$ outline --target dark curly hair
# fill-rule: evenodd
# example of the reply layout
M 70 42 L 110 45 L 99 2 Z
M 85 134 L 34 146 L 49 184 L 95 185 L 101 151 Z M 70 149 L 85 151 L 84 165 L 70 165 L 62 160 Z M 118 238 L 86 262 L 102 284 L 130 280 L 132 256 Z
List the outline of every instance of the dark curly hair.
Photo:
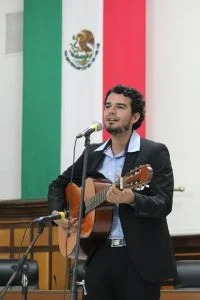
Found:
M 104 102 L 105 105 L 108 97 L 111 93 L 122 94 L 126 97 L 128 97 L 132 100 L 131 103 L 132 115 L 138 112 L 140 115 L 140 117 L 138 121 L 134 124 L 133 125 L 133 129 L 138 129 L 143 121 L 145 116 L 145 102 L 143 96 L 140 92 L 133 88 L 132 87 L 124 86 L 120 84 L 118 84 L 110 89 L 106 94 Z

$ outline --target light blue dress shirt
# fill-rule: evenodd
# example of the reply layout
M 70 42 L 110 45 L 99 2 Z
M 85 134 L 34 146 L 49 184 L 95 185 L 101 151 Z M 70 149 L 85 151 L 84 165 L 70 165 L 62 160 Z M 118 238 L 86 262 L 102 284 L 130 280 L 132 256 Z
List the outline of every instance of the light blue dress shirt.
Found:
M 100 151 L 104 149 L 105 158 L 104 159 L 100 165 L 97 171 L 101 173 L 108 179 L 113 183 L 114 183 L 118 180 L 121 175 L 121 174 L 125 159 L 125 149 L 120 153 L 114 156 L 110 145 L 108 148 L 105 148 L 108 141 L 106 141 L 106 142 L 96 149 L 95 151 Z M 119 205 L 114 205 L 113 212 L 113 221 L 111 230 L 109 236 L 109 238 L 122 238 L 124 237 L 122 229 L 118 211 L 119 209 Z M 135 152 L 140 150 L 140 136 L 136 133 L 138 132 L 133 131 L 128 147 L 127 152 Z

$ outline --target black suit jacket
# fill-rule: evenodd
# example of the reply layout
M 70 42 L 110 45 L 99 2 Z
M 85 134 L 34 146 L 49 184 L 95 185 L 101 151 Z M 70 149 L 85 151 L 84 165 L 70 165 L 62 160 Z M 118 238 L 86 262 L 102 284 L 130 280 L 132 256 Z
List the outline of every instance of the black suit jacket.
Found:
M 171 240 L 168 229 L 166 217 L 171 211 L 172 207 L 173 191 L 173 174 L 168 149 L 164 144 L 158 143 L 145 139 L 141 139 L 141 145 L 139 151 L 132 153 L 127 152 L 124 166 L 122 172 L 122 176 L 129 171 L 140 165 L 146 164 L 150 164 L 153 170 L 153 176 L 148 188 L 135 193 L 135 201 L 133 205 L 123 204 L 119 204 L 119 214 L 126 242 L 129 255 L 133 264 L 136 269 L 144 279 L 150 282 L 161 282 L 165 279 L 172 278 L 176 275 L 176 267 Z M 70 181 L 72 166 L 49 185 L 48 201 L 49 211 L 55 210 L 62 211 L 65 207 L 65 187 Z M 87 177 L 94 177 L 101 176 L 96 171 L 104 156 L 103 151 L 93 151 L 101 144 L 92 144 L 89 150 L 87 172 Z M 74 177 L 73 182 L 79 185 L 81 184 L 83 163 L 83 153 L 74 165 Z

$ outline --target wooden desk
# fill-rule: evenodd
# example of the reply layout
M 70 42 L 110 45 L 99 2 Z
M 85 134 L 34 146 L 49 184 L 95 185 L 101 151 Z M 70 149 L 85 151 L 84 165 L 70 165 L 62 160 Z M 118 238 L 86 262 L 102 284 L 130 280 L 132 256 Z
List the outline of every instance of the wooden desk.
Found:
M 183 291 L 173 290 L 162 290 L 161 293 L 161 299 L 159 300 L 199 300 L 200 298 L 200 290 L 193 290 L 191 291 L 187 290 Z M 30 291 L 27 298 L 30 300 L 63 300 L 64 296 L 63 291 L 53 290 L 50 290 L 46 291 Z M 20 292 L 10 292 L 10 291 L 4 296 L 3 300 L 21 300 L 22 296 Z M 66 296 L 66 300 L 70 300 L 70 291 L 67 291 Z M 77 300 L 81 300 L 82 298 L 82 293 L 79 293 L 78 296 Z

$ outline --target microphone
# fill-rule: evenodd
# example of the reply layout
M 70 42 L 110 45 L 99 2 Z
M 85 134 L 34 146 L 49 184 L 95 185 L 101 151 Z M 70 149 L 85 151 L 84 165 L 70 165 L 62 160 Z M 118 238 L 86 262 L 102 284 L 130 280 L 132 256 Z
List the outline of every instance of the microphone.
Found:
M 66 218 L 66 214 L 64 212 L 60 212 L 58 213 L 46 216 L 43 216 L 33 220 L 32 223 L 46 223 L 56 220 Z
M 77 134 L 76 138 L 80 138 L 84 136 L 88 136 L 95 131 L 101 131 L 102 129 L 102 125 L 101 123 L 96 121 L 97 122 L 93 122 L 91 126 L 83 131 Z

